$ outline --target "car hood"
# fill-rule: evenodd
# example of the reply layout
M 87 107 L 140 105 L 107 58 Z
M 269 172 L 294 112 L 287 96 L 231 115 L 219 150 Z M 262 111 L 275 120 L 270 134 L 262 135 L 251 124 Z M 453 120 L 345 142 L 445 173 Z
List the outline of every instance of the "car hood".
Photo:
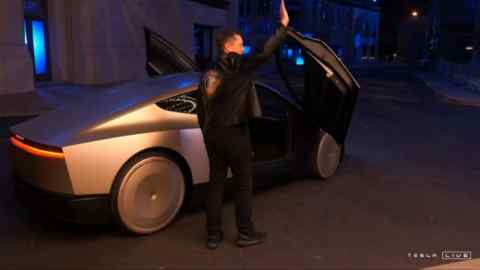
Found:
M 56 147 L 63 147 L 82 142 L 80 138 L 83 133 L 114 118 L 128 113 L 144 106 L 175 95 L 190 91 L 197 86 L 200 74 L 194 72 L 168 75 L 153 79 L 125 83 L 86 97 L 74 103 L 64 105 L 52 111 L 39 116 L 35 118 L 12 127 L 10 131 L 15 134 L 35 142 Z

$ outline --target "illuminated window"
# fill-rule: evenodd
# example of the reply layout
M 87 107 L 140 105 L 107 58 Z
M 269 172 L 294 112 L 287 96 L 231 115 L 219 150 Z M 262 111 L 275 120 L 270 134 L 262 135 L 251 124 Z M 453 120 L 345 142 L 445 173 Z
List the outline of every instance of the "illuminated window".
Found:
M 28 47 L 33 59 L 35 80 L 44 80 L 49 79 L 49 64 L 47 22 L 46 24 L 47 18 L 46 1 L 42 0 L 24 0 L 24 12 L 25 16 L 24 23 L 24 42 Z
M 296 65 L 299 66 L 303 66 L 304 64 L 304 60 L 303 56 L 299 55 L 298 57 L 297 55 L 296 61 Z
M 27 33 L 26 21 L 24 21 L 24 43 L 27 45 L 28 44 Z
M 290 58 L 293 56 L 293 50 L 291 49 L 287 49 L 287 57 Z
M 45 30 L 45 26 L 43 21 L 34 20 L 32 23 L 32 35 L 34 58 L 35 70 L 35 74 L 42 75 L 46 74 L 47 70 L 47 56 L 46 49 Z

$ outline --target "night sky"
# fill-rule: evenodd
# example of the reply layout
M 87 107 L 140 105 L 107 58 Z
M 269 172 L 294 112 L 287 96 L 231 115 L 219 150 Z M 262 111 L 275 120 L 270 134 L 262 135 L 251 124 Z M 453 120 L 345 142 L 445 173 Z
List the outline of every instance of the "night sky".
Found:
M 419 11 L 420 15 L 424 13 L 428 7 L 430 0 L 380 0 L 381 10 L 380 39 L 380 52 L 381 56 L 390 55 L 397 51 L 397 46 L 398 28 L 401 22 L 409 17 L 412 11 L 415 10 Z

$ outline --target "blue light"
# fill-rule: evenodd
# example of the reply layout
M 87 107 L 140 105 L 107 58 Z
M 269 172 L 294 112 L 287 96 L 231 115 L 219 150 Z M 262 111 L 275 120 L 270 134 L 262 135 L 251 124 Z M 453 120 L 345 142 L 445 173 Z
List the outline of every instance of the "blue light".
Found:
M 296 61 L 296 65 L 301 66 L 305 65 L 304 64 L 304 58 L 301 56 L 297 56 Z
M 33 50 L 35 66 L 35 73 L 38 75 L 45 74 L 47 70 L 46 46 L 45 37 L 45 31 L 44 22 L 35 20 L 32 23 Z
M 251 47 L 249 46 L 244 46 L 244 54 L 250 54 L 251 50 Z
M 292 49 L 288 49 L 287 52 L 287 57 L 290 58 L 293 56 L 293 50 Z
M 24 21 L 24 42 L 27 46 L 28 42 L 26 30 L 26 21 Z
M 362 39 L 362 37 L 358 32 L 355 36 L 354 40 L 354 44 L 355 48 L 360 48 L 363 42 Z
M 303 34 L 307 37 L 313 37 L 313 34 L 311 33 L 305 33 Z

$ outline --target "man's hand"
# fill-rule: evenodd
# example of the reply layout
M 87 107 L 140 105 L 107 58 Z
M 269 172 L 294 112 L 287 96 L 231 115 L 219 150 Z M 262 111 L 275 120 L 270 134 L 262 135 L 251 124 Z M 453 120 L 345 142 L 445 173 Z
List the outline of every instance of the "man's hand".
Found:
M 281 0 L 280 9 L 279 16 L 280 14 L 280 22 L 283 26 L 287 27 L 289 23 L 290 20 L 289 17 L 285 4 L 285 0 Z

